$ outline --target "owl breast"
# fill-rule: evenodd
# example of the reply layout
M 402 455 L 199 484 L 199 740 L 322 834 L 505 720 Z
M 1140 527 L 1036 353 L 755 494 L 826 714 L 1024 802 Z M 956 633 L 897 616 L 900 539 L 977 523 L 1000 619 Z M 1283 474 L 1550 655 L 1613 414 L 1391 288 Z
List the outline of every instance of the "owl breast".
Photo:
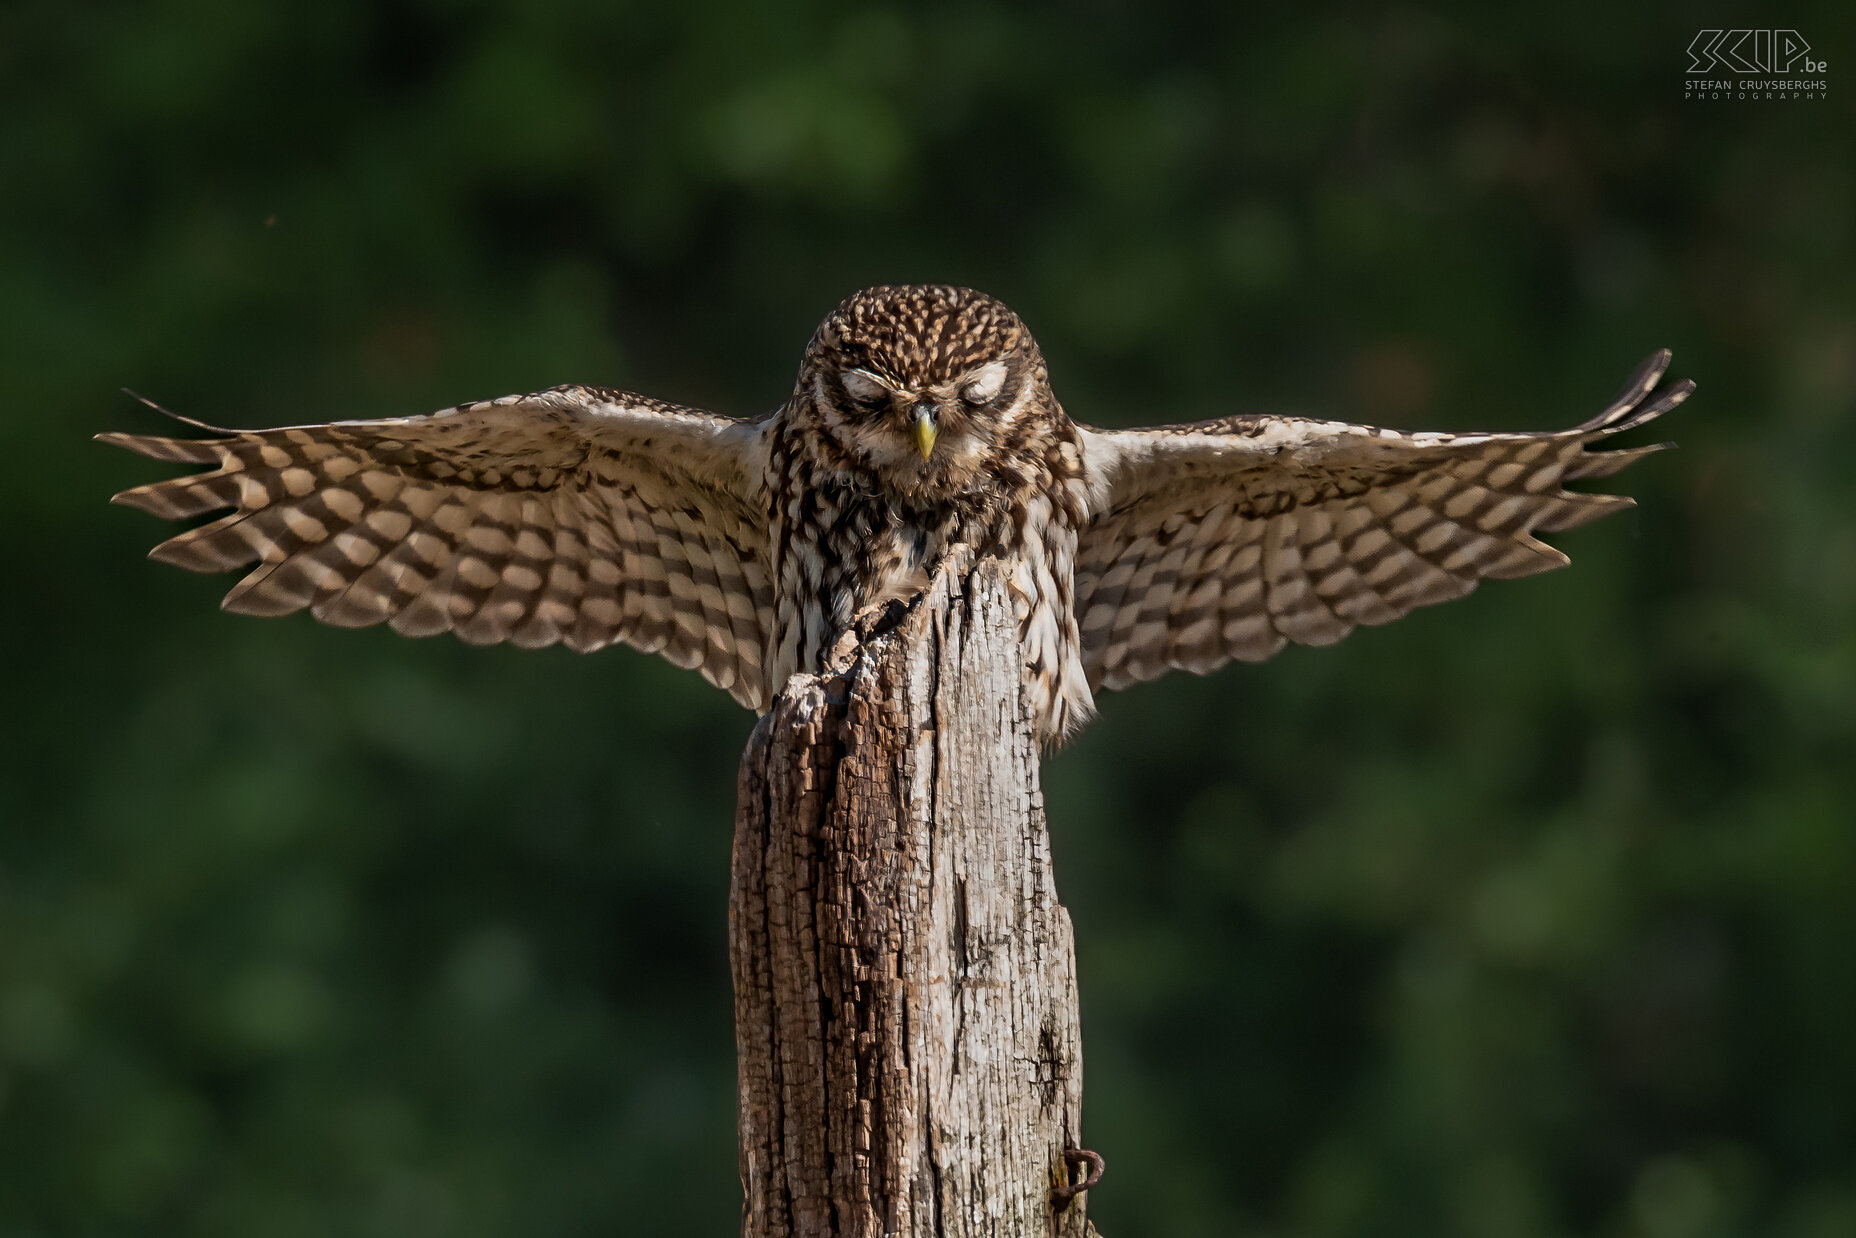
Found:
M 787 511 L 775 519 L 772 560 L 775 595 L 775 629 L 769 679 L 775 693 L 793 673 L 819 671 L 836 640 L 865 608 L 890 600 L 908 600 L 924 587 L 934 564 L 948 547 L 973 535 L 951 512 L 907 509 L 856 488 L 829 484 L 816 484 L 791 491 Z
M 1074 606 L 1073 576 L 1078 532 L 1070 503 L 1054 503 L 1049 493 L 1030 496 L 1024 504 L 913 508 L 849 488 L 817 485 L 788 491 L 788 510 L 775 520 L 772 552 L 775 624 L 768 671 L 770 690 L 777 694 L 794 673 L 820 671 L 838 639 L 863 609 L 893 599 L 908 601 L 924 588 L 944 551 L 958 545 L 1006 563 L 1024 651 L 1029 711 L 1041 735 L 1054 742 L 1093 715 L 1093 701 L 1083 666 Z

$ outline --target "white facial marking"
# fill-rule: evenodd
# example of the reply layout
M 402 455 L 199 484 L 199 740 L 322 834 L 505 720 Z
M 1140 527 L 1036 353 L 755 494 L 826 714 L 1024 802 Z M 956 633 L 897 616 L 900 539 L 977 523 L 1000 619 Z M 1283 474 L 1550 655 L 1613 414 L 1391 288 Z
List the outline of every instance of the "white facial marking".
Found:
M 960 388 L 962 398 L 974 404 L 986 403 L 996 397 L 1002 388 L 1008 371 L 1004 361 L 994 361 L 972 372 Z
M 841 381 L 846 391 L 852 398 L 861 402 L 876 403 L 887 400 L 891 393 L 890 388 L 874 377 L 862 371 L 853 370 L 844 372 L 841 376 Z

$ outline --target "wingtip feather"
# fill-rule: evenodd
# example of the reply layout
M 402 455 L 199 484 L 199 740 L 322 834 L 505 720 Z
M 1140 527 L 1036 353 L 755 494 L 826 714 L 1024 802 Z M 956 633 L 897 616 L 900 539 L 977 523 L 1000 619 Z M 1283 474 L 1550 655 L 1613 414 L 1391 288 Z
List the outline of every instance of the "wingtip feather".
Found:
M 144 457 L 164 462 L 196 464 L 216 464 L 222 461 L 220 446 L 216 440 L 183 439 L 118 432 L 106 432 L 92 436 L 94 441 L 128 450 Z
M 220 428 L 174 412 L 155 401 L 125 386 L 120 390 L 150 409 L 181 423 L 197 429 L 223 434 L 229 432 Z
M 1589 433 L 1619 433 L 1644 423 L 1679 405 L 1695 388 L 1694 382 L 1685 378 L 1650 400 L 1651 396 L 1666 373 L 1673 357 L 1672 349 L 1664 348 L 1655 352 L 1641 364 L 1614 401 L 1597 415 L 1578 427 L 1579 431 Z
M 177 545 L 177 539 L 170 539 L 157 545 L 148 551 L 146 556 L 149 560 L 193 572 L 202 573 L 211 573 L 227 570 L 228 565 L 206 560 L 193 548 L 184 543 Z

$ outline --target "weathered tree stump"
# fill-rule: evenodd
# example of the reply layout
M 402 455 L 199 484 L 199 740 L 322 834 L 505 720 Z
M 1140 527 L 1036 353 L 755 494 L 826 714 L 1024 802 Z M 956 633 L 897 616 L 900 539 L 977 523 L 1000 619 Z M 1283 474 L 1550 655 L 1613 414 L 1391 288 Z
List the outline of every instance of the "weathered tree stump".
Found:
M 1087 1167 L 1065 1161 L 1079 1147 L 1080 1043 L 1071 921 L 1056 897 L 1039 777 L 1039 751 L 1022 702 L 1022 659 L 1009 596 L 997 565 L 959 557 L 944 566 L 922 598 L 886 632 L 842 646 L 830 674 L 796 678 L 754 732 L 741 766 L 731 905 L 745 1238 L 1086 1235 L 1085 1196 L 1063 1192 Z

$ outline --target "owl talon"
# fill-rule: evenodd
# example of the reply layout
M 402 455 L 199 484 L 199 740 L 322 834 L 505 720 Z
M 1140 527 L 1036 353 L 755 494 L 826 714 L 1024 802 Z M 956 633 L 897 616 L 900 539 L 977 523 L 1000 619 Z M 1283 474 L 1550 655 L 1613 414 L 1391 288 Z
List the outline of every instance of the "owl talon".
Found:
M 892 598 L 875 607 L 866 610 L 858 617 L 859 640 L 868 642 L 897 629 L 912 608 L 912 602 L 897 598 Z

